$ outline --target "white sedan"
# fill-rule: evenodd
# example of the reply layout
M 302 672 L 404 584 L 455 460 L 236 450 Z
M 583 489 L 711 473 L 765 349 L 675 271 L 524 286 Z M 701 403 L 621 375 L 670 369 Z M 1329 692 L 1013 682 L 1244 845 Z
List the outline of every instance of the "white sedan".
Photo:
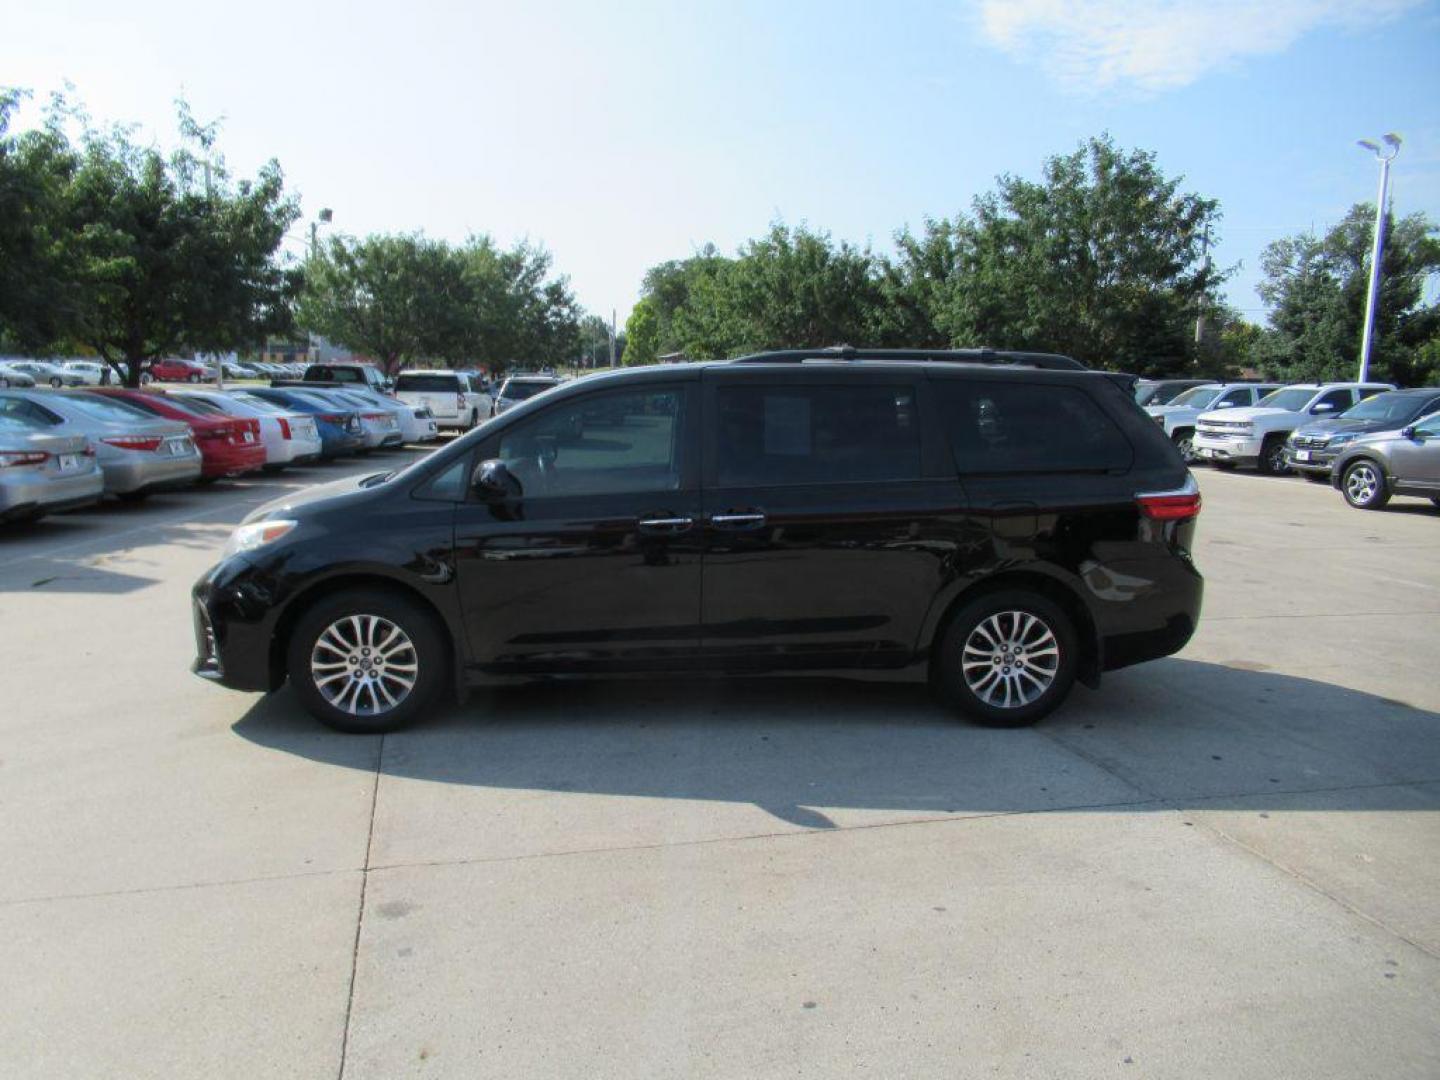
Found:
M 191 388 L 168 390 L 170 395 L 204 410 L 213 410 L 226 415 L 252 418 L 259 421 L 261 438 L 266 451 L 266 471 L 277 471 L 286 465 L 318 460 L 322 449 L 322 442 L 313 416 L 289 411 L 264 399 L 238 391 L 225 392 Z

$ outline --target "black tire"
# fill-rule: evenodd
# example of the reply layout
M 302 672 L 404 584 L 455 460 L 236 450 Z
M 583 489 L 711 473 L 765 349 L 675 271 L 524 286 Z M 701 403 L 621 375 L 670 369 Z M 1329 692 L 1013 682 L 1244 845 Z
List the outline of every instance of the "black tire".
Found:
M 63 387 L 64 383 L 62 378 L 56 376 L 50 378 L 49 383 L 52 388 L 59 389 Z
M 1431 497 L 1430 502 L 1438 509 L 1440 509 L 1440 497 Z
M 286 468 L 286 464 L 267 464 L 262 467 L 262 472 L 268 475 L 278 475 Z
M 147 490 L 132 491 L 116 493 L 119 500 L 129 503 L 138 503 L 142 502 L 148 498 L 151 492 Z
M 1341 492 L 1348 504 L 1356 509 L 1377 510 L 1386 505 L 1391 495 L 1382 467 L 1376 462 L 1368 458 L 1360 458 L 1347 466 L 1342 477 Z
M 1307 482 L 1322 484 L 1329 484 L 1330 478 L 1328 474 L 1311 471 L 1302 471 L 1301 474 Z
M 1176 430 L 1172 436 L 1172 442 L 1180 453 L 1187 465 L 1192 465 L 1198 460 L 1195 454 L 1193 446 L 1194 429 L 1188 428 L 1182 428 Z
M 1285 460 L 1284 444 L 1286 436 L 1282 434 L 1274 434 L 1269 436 L 1264 440 L 1257 463 L 1258 471 L 1264 475 L 1283 475 L 1291 471 Z
M 469 428 L 472 429 L 480 423 L 478 409 L 472 409 L 470 416 Z
M 1209 462 L 1214 469 L 1224 472 L 1232 471 L 1235 467 L 1234 462 L 1217 459 L 1210 459 Z
M 1041 594 L 1023 589 L 1004 589 L 985 593 L 961 607 L 951 620 L 940 641 L 935 672 L 938 687 L 947 701 L 984 726 L 1017 727 L 1033 724 L 1062 704 L 1073 686 L 1078 664 L 1079 640 L 1071 620 L 1059 606 Z M 967 654 L 967 643 L 984 642 L 986 632 L 997 629 L 1000 634 L 1016 633 L 1022 643 L 1042 640 L 1034 624 L 1020 622 L 1019 616 L 1031 616 L 1053 640 L 1056 654 L 1053 668 L 1049 668 L 1043 655 L 1022 656 L 1005 694 L 1008 699 L 1020 684 L 1027 664 L 1033 684 L 1048 676 L 1049 682 L 1035 699 L 1008 706 L 991 702 L 981 696 L 1005 684 L 1005 675 L 997 674 L 989 687 L 985 685 L 984 669 L 974 666 L 983 662 L 973 650 Z M 964 664 L 972 664 L 971 678 L 967 680 Z M 979 691 L 970 684 L 978 681 Z
M 331 729 L 352 734 L 378 734 L 397 730 L 417 720 L 445 684 L 450 663 L 445 639 L 433 616 L 411 599 L 382 587 L 359 587 L 325 596 L 303 613 L 292 630 L 286 649 L 287 669 L 296 694 L 309 713 Z M 365 706 L 354 713 L 331 702 L 317 685 L 311 658 L 335 655 L 337 650 L 317 648 L 321 636 L 333 625 L 352 616 L 363 620 L 372 617 L 396 628 L 410 641 L 410 649 L 399 649 L 403 663 L 414 663 L 414 685 L 398 704 L 381 712 L 367 711 Z M 357 706 L 366 692 L 373 707 L 381 700 L 374 690 L 367 691 L 362 683 L 353 691 Z M 395 683 L 383 683 L 383 673 L 370 680 L 388 694 L 385 685 L 396 691 Z M 340 669 L 341 676 L 348 669 L 354 679 L 357 666 Z
M 187 381 L 192 384 L 197 384 L 200 382 L 200 378 L 199 374 L 191 372 L 187 377 Z

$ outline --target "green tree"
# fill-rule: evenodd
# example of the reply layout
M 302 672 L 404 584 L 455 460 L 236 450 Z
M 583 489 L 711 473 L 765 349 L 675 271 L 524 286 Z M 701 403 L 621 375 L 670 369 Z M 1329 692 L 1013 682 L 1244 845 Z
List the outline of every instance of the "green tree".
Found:
M 376 359 L 389 375 L 422 357 L 460 361 L 473 330 L 470 320 L 471 287 L 464 266 L 447 245 L 410 234 L 372 236 L 362 239 L 334 236 L 307 262 L 306 286 L 297 309 L 297 320 L 307 329 L 352 350 Z
M 999 178 L 997 191 L 977 197 L 971 214 L 932 230 L 931 247 L 954 244 L 953 264 L 947 267 L 941 251 L 926 251 L 935 261 L 934 293 L 935 325 L 952 343 L 1063 352 L 1091 365 L 1157 375 L 1184 371 L 1193 357 L 1193 323 L 1197 308 L 1223 277 L 1204 256 L 1205 238 L 1220 216 L 1216 201 L 1180 191 L 1180 180 L 1164 177 L 1151 152 L 1120 150 L 1108 136 L 1091 139 L 1076 152 L 1047 160 L 1039 183 L 1007 174 Z
M 243 346 L 290 326 L 290 303 L 301 284 L 298 269 L 284 265 L 278 254 L 286 230 L 299 215 L 295 202 L 286 196 L 280 167 L 272 160 L 252 179 L 233 179 L 215 147 L 215 126 L 198 125 L 183 102 L 178 106 L 182 147 L 168 155 L 137 142 L 132 129 L 118 125 L 94 129 L 79 109 L 57 96 L 48 111 L 44 131 L 6 140 L 7 156 L 31 182 L 20 185 L 22 208 L 17 229 L 25 256 L 18 287 L 6 282 L 4 308 L 27 307 L 28 315 L 4 317 L 28 343 L 86 346 L 118 370 L 127 385 L 138 385 L 143 364 L 186 347 L 217 352 Z M 65 136 L 67 124 L 81 126 L 78 147 Z
M 15 112 L 27 95 L 17 90 L 0 88 L 0 335 L 8 348 L 40 349 L 64 337 L 72 296 L 66 261 L 66 191 L 79 162 L 55 116 L 43 128 L 16 135 L 11 129 Z
M 628 366 L 643 365 L 655 363 L 660 355 L 661 327 L 658 302 L 652 295 L 641 298 L 633 308 L 626 323 L 625 334 L 627 345 L 622 362 Z
M 1321 237 L 1306 233 L 1279 239 L 1268 246 L 1260 259 L 1264 279 L 1258 289 L 1269 310 L 1270 330 L 1260 342 L 1256 352 L 1265 367 L 1281 377 L 1299 380 L 1353 378 L 1357 369 L 1364 322 L 1375 207 L 1360 204 Z M 1397 221 L 1387 216 L 1386 239 L 1372 353 L 1371 376 L 1407 385 L 1422 385 L 1440 373 L 1434 365 L 1435 342 L 1440 336 L 1440 306 L 1423 304 L 1424 281 L 1440 269 L 1440 248 L 1435 227 L 1424 214 L 1412 214 Z

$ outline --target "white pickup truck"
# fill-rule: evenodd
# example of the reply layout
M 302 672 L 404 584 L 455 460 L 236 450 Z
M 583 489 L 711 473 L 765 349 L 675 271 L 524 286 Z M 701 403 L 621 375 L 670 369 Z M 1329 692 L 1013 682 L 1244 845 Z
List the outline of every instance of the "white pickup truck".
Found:
M 1274 383 L 1212 383 L 1198 386 L 1184 391 L 1166 404 L 1145 406 L 1145 411 L 1160 424 L 1188 464 L 1196 460 L 1193 443 L 1197 418 L 1204 412 L 1253 406 L 1261 399 L 1281 386 Z
M 1208 462 L 1221 469 L 1253 465 L 1263 474 L 1280 474 L 1288 471 L 1285 441 L 1293 430 L 1313 417 L 1329 417 L 1344 411 L 1357 402 L 1382 391 L 1394 389 L 1390 384 L 1336 382 L 1291 384 L 1274 391 L 1253 407 L 1218 410 L 1202 413 L 1197 419 L 1193 447 L 1196 460 Z

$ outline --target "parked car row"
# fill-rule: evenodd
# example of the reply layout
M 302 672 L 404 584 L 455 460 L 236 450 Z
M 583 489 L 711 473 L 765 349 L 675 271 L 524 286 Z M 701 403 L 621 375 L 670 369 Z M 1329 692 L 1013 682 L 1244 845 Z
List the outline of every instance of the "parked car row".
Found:
M 1440 441 L 1435 436 L 1440 409 L 1440 388 L 1397 389 L 1387 383 L 1331 383 L 1295 384 L 1209 383 L 1185 389 L 1167 403 L 1145 407 L 1190 463 L 1205 462 L 1222 469 L 1253 466 L 1263 474 L 1297 473 L 1309 480 L 1338 487 L 1350 505 L 1364 509 L 1382 507 L 1393 494 L 1429 497 L 1440 507 Z
M 201 386 L 162 388 L 12 386 L 0 389 L 0 521 L 31 519 L 92 504 L 109 494 L 124 500 L 140 500 L 154 492 L 248 474 L 437 438 L 437 427 L 427 411 L 360 387 L 340 388 L 295 383 L 283 387 L 249 386 L 221 391 Z

